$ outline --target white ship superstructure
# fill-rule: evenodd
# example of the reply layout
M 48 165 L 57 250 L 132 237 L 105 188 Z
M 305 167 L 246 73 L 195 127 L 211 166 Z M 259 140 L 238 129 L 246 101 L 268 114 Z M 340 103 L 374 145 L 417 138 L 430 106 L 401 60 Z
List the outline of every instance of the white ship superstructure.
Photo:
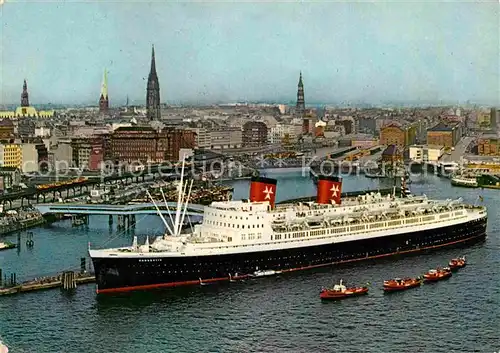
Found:
M 205 208 L 202 224 L 193 226 L 195 231 L 177 236 L 166 235 L 157 238 L 147 246 L 134 246 L 122 248 L 101 250 L 91 250 L 93 255 L 106 256 L 142 256 L 145 252 L 152 256 L 199 256 L 226 253 L 273 250 L 291 247 L 319 245 L 325 243 L 350 241 L 392 234 L 399 231 L 408 232 L 457 224 L 480 219 L 486 214 L 485 208 L 464 205 L 461 199 L 444 201 L 430 200 L 425 196 L 404 198 L 395 198 L 390 195 L 383 197 L 379 194 L 368 194 L 344 202 L 342 206 L 336 205 L 319 205 L 313 202 L 278 206 L 271 210 L 268 202 L 231 201 L 225 202 L 215 202 Z

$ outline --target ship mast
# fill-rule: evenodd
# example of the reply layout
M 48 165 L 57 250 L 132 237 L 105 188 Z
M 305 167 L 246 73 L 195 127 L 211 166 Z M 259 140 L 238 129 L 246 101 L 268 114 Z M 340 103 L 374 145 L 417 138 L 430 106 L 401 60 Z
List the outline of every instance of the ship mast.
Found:
M 192 179 L 189 188 L 189 190 L 187 196 L 185 200 L 184 208 L 180 224 L 184 224 L 184 221 L 187 209 L 190 196 L 192 188 L 193 182 L 193 180 Z M 180 229 L 179 227 L 178 234 L 179 236 L 180 234 Z
M 175 220 L 175 222 L 173 226 L 174 230 L 174 235 L 176 235 L 179 233 L 180 225 L 181 209 L 183 194 L 184 171 L 185 163 L 185 159 L 183 156 L 182 161 L 182 163 L 181 176 L 180 176 L 178 197 L 177 204 Z
M 166 208 L 169 216 L 170 221 L 173 228 L 174 223 L 170 209 L 164 193 L 163 188 L 160 188 L 160 191 L 162 195 L 165 205 Z M 172 233 L 171 235 L 173 235 Z
M 147 189 L 146 192 L 148 196 L 151 200 L 158 213 L 164 224 L 171 235 L 174 235 L 173 230 L 169 227 L 168 223 L 165 219 L 161 211 L 158 207 L 156 203 L 151 195 Z

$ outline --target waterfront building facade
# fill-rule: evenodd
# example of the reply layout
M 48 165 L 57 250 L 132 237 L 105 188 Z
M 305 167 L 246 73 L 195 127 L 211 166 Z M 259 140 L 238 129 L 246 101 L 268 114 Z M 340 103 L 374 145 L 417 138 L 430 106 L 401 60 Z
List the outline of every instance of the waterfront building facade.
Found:
M 243 145 L 242 138 L 242 129 L 238 127 L 221 127 L 219 128 L 214 128 L 210 129 L 209 134 L 210 138 L 209 147 L 211 149 L 224 149 L 239 148 Z
M 500 139 L 496 134 L 494 135 L 484 135 L 479 138 L 478 143 L 478 154 L 482 156 L 500 156 Z
M 173 128 L 168 128 L 158 131 L 150 127 L 134 126 L 136 127 L 120 127 L 111 134 L 110 139 L 110 144 L 112 159 L 116 161 L 132 163 L 134 162 L 149 163 L 158 163 L 166 161 L 177 161 L 179 157 L 179 150 L 182 148 L 195 148 L 195 133 L 190 130 L 180 130 Z
M 446 147 L 450 148 L 455 146 L 462 137 L 462 129 L 460 123 L 448 123 L 440 122 L 435 126 L 427 130 L 427 144 L 432 145 L 437 145 Z
M 269 129 L 268 130 L 268 141 L 270 144 L 289 143 L 293 143 L 297 141 L 302 132 L 302 126 L 294 124 L 285 124 L 279 123 Z
M 424 162 L 438 162 L 440 158 L 444 153 L 444 149 L 443 146 L 421 145 L 413 145 L 409 147 L 409 159 L 413 161 L 421 163 Z
M 380 144 L 388 146 L 391 145 L 395 145 L 399 147 L 403 147 L 415 144 L 416 138 L 416 126 L 412 124 L 404 126 L 393 122 L 381 128 L 380 133 Z
M 266 145 L 267 141 L 268 129 L 265 123 L 257 121 L 250 121 L 243 124 L 242 141 L 242 145 L 245 147 L 258 147 Z

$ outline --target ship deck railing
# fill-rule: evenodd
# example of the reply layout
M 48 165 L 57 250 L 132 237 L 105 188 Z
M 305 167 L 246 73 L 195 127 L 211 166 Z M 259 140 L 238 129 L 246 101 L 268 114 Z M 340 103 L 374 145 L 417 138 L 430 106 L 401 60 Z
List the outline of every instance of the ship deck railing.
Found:
M 392 213 L 381 215 L 368 214 L 362 219 L 356 218 L 345 221 L 343 217 L 337 217 L 327 221 L 331 223 L 336 222 L 338 223 L 334 227 L 330 226 L 323 227 L 322 229 L 329 229 L 340 228 L 348 226 L 368 225 L 377 223 L 401 220 L 401 222 L 398 226 L 408 223 L 402 221 L 415 220 L 417 222 L 411 222 L 411 226 L 418 224 L 425 224 L 429 222 L 420 220 L 421 217 L 434 216 L 438 216 L 459 210 L 476 209 L 485 208 L 481 206 L 475 206 L 467 207 L 467 205 L 454 205 L 451 210 L 440 210 L 438 213 L 428 209 L 417 215 L 401 215 L 398 213 Z M 292 230 L 292 227 L 296 229 L 299 224 L 295 224 L 295 227 L 291 225 L 280 225 L 273 226 L 273 230 L 278 233 L 287 233 L 291 231 L 297 231 L 297 230 Z M 305 225 L 303 222 L 298 231 L 316 230 L 319 228 L 313 228 Z M 454 218 L 452 217 L 444 219 L 440 219 L 437 221 L 446 221 Z M 380 229 L 392 228 L 395 226 L 384 226 Z M 370 219 L 370 216 L 378 217 L 375 219 Z M 365 226 L 363 230 L 367 230 Z M 434 222 L 435 218 L 431 223 Z
M 382 197 L 367 202 L 366 200 L 360 200 L 356 198 L 348 200 L 342 199 L 344 201 L 352 201 L 348 204 L 344 203 L 340 206 L 360 206 L 374 204 L 381 201 L 393 202 L 398 201 L 404 201 L 401 203 L 405 205 L 420 204 L 428 199 L 424 197 L 415 197 L 411 199 L 400 199 L 386 198 Z M 328 209 L 333 207 L 337 207 L 337 205 L 331 204 L 320 204 L 305 202 L 303 202 L 300 204 L 309 206 L 309 210 L 319 210 Z M 291 207 L 295 207 L 299 204 L 295 203 L 289 203 L 285 204 L 281 204 L 276 208 L 269 212 L 282 212 L 286 209 Z

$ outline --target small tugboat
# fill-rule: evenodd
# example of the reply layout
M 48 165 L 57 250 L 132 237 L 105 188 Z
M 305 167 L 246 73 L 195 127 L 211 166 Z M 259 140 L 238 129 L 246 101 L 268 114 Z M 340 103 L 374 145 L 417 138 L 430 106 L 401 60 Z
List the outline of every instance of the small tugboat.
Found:
M 11 249 L 16 247 L 16 244 L 9 242 L 0 242 L 0 251 L 3 250 Z
M 424 276 L 424 281 L 429 282 L 433 282 L 443 280 L 448 278 L 452 276 L 452 273 L 450 268 L 449 267 L 445 267 L 445 268 L 432 269 L 427 272 Z
M 341 299 L 349 297 L 364 295 L 368 293 L 368 287 L 355 287 L 347 288 L 342 284 L 342 280 L 340 280 L 340 283 L 335 285 L 332 289 L 323 288 L 320 293 L 320 299 L 333 300 Z
M 466 261 L 465 256 L 463 256 L 461 257 L 452 259 L 449 263 L 449 267 L 452 271 L 457 270 L 466 266 Z
M 403 278 L 405 279 L 396 278 L 389 280 L 384 281 L 383 288 L 384 291 L 387 292 L 401 291 L 406 290 L 411 288 L 415 288 L 420 286 L 423 280 L 419 277 L 416 278 Z

